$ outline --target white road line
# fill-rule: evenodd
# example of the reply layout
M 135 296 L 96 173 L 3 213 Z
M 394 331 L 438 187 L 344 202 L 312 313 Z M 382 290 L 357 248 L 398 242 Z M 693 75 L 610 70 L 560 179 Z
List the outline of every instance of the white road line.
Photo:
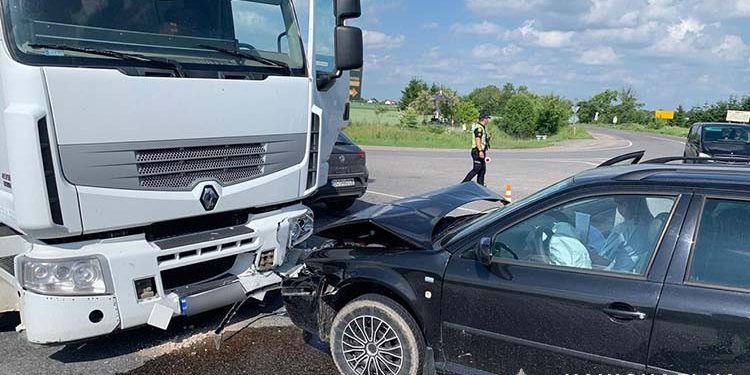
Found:
M 384 193 L 377 192 L 370 190 L 369 190 L 365 193 L 370 194 L 377 195 L 395 199 L 404 199 L 405 197 Z M 458 208 L 458 210 L 460 210 L 473 213 L 481 213 L 482 211 L 475 210 L 466 208 Z
M 665 141 L 679 144 L 683 146 L 685 145 L 685 141 L 680 141 L 667 138 L 657 137 L 652 136 L 648 136 L 644 135 L 644 137 L 649 138 L 654 140 Z
M 540 159 L 530 159 L 512 158 L 508 158 L 505 160 L 512 161 L 524 161 L 533 162 L 556 163 L 575 163 L 587 165 L 597 167 L 600 163 L 578 160 L 562 160 Z

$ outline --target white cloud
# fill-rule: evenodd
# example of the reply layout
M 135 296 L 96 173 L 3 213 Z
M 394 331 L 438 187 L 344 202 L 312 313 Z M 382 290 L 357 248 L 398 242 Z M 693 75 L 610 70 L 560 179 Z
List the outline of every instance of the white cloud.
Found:
M 390 49 L 399 47 L 403 44 L 405 40 L 405 36 L 401 35 L 393 36 L 395 35 L 390 35 L 377 31 L 373 31 L 363 30 L 363 39 L 365 47 L 371 49 Z
M 585 51 L 582 53 L 578 60 L 581 63 L 588 65 L 610 65 L 618 63 L 620 61 L 620 57 L 615 51 L 612 47 L 597 47 Z
M 529 11 L 545 3 L 545 0 L 466 0 L 467 7 L 473 11 L 481 14 L 487 12 L 494 13 L 506 11 Z
M 537 29 L 535 25 L 536 21 L 534 20 L 526 20 L 522 26 L 510 32 L 506 33 L 505 37 L 509 39 L 515 39 L 523 41 L 547 48 L 560 48 L 570 45 L 573 37 L 575 33 L 571 31 L 542 31 Z
M 492 44 L 482 44 L 475 47 L 472 51 L 472 55 L 475 59 L 483 61 L 491 61 L 504 60 L 517 55 L 523 50 L 520 47 L 514 44 L 509 44 L 502 47 Z
M 504 29 L 500 26 L 494 23 L 488 21 L 484 21 L 479 23 L 459 24 L 454 24 L 451 29 L 453 32 L 474 34 L 479 35 L 499 35 L 504 32 Z
M 426 30 L 435 30 L 439 28 L 439 23 L 435 22 L 428 22 L 430 23 L 425 23 L 421 25 L 421 29 Z
M 747 57 L 750 51 L 750 47 L 745 43 L 741 37 L 736 35 L 726 35 L 720 44 L 712 49 L 712 52 L 717 56 L 723 59 L 736 61 Z
M 690 17 L 668 27 L 666 35 L 649 48 L 649 50 L 658 54 L 677 54 L 694 52 L 696 48 L 696 43 L 703 35 L 703 30 L 707 26 L 695 18 Z

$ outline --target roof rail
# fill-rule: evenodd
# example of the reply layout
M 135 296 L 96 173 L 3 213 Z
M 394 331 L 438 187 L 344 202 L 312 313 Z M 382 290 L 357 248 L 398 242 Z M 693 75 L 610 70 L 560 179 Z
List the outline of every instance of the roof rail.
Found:
M 682 161 L 687 163 L 689 162 L 693 164 L 708 164 L 718 162 L 732 164 L 742 164 L 740 165 L 750 164 L 750 157 L 741 156 L 731 157 L 711 157 L 707 158 L 695 157 L 665 157 L 653 159 L 640 163 L 643 164 L 667 164 L 676 161 Z
M 642 151 L 639 151 L 621 155 L 606 161 L 598 166 L 597 168 L 613 166 L 620 164 L 625 165 L 629 164 L 633 165 L 639 163 L 645 154 L 646 150 Z M 630 163 L 625 163 L 625 162 L 630 160 Z

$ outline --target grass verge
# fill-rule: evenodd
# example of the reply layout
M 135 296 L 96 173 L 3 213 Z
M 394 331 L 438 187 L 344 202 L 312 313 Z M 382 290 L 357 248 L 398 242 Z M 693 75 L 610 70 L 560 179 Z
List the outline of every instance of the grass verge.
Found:
M 672 136 L 679 137 L 687 137 L 689 130 L 688 128 L 676 127 L 670 126 L 656 127 L 652 127 L 640 124 L 628 123 L 629 124 L 607 125 L 597 124 L 592 126 L 608 128 L 612 128 L 621 130 L 652 133 Z
M 469 149 L 471 142 L 471 135 L 467 132 L 450 130 L 440 126 L 432 126 L 404 127 L 374 123 L 361 122 L 354 119 L 351 125 L 343 131 L 357 143 L 363 145 L 420 148 L 453 149 Z M 563 141 L 575 139 L 591 139 L 590 134 L 582 127 L 566 126 L 557 134 L 539 142 L 535 139 L 517 139 L 500 132 L 497 128 L 491 129 L 492 139 L 491 145 L 493 149 L 510 149 L 541 148 L 555 145 Z

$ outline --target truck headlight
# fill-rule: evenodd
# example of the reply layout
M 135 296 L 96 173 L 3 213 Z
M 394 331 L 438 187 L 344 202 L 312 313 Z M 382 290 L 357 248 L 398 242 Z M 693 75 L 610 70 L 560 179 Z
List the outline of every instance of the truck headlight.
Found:
M 97 257 L 89 257 L 66 260 L 40 260 L 28 258 L 21 258 L 21 279 L 23 288 L 44 295 L 67 295 L 72 296 L 101 295 L 109 293 L 107 278 L 101 260 Z
M 314 214 L 310 209 L 305 214 L 291 219 L 289 219 L 289 241 L 290 247 L 296 246 L 305 241 L 313 234 L 314 228 Z

